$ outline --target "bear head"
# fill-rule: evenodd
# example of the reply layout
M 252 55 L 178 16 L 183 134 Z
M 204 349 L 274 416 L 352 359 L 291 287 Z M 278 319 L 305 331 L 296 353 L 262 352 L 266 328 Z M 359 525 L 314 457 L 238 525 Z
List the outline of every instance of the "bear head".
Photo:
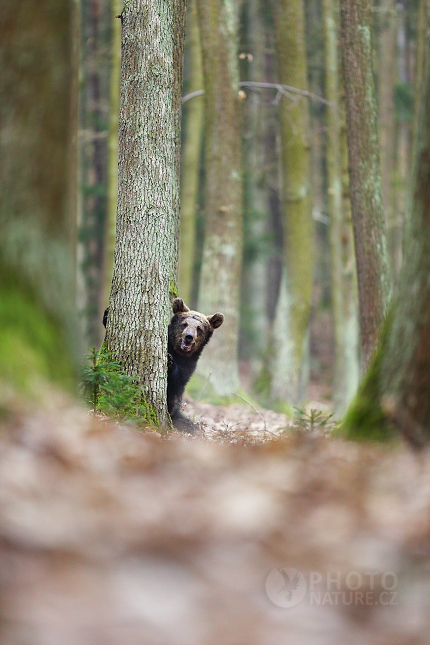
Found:
M 224 318 L 223 313 L 216 313 L 207 317 L 200 313 L 189 309 L 180 298 L 175 298 L 172 304 L 173 315 L 169 325 L 169 343 L 174 351 L 183 356 L 187 355 L 192 356 L 200 352 L 210 339 L 214 330 L 222 325 Z

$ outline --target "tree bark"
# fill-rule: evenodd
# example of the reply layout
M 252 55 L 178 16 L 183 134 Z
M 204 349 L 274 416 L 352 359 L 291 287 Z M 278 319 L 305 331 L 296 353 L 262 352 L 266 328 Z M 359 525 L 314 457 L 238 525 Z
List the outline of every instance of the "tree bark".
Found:
M 260 372 L 266 346 L 269 323 L 266 304 L 268 275 L 267 254 L 268 223 L 270 209 L 268 191 L 268 166 L 265 145 L 268 135 L 268 110 L 267 95 L 263 92 L 248 91 L 246 99 L 243 103 L 244 125 L 244 156 L 246 172 L 244 174 L 244 256 L 242 272 L 240 351 L 241 360 L 248 360 L 253 379 Z M 263 15 L 263 9 L 260 0 L 249 0 L 246 5 L 246 23 L 247 45 L 245 62 L 247 79 L 257 83 L 265 79 L 266 32 Z
M 65 0 L 42 0 L 38 2 L 28 0 L 19 9 L 11 3 L 4 3 L 0 16 L 0 60 L 2 71 L 0 79 L 0 147 L 2 171 L 0 177 L 0 375 L 3 406 L 11 388 L 39 394 L 44 381 L 70 382 L 72 372 L 70 356 L 77 351 L 76 322 L 74 311 L 74 260 L 76 237 L 76 145 L 78 22 L 76 3 Z
M 295 105 L 283 96 L 280 112 L 282 155 L 284 244 L 285 281 L 288 293 L 286 298 L 279 298 L 279 307 L 287 302 L 287 312 L 284 323 L 289 344 L 282 348 L 283 359 L 280 365 L 281 352 L 275 351 L 271 377 L 271 399 L 298 402 L 304 395 L 307 382 L 308 367 L 307 363 L 309 331 L 309 319 L 312 293 L 314 256 L 314 229 L 311 211 L 310 164 L 308 133 L 309 123 L 307 98 L 299 98 Z M 302 0 L 283 0 L 274 4 L 274 15 L 278 61 L 278 75 L 281 83 L 303 89 L 307 88 L 307 63 L 306 59 L 304 6 Z M 277 312 L 275 320 L 281 316 Z
M 206 161 L 205 204 L 205 235 L 200 282 L 198 306 L 199 310 L 208 315 L 218 311 L 225 315 L 225 321 L 221 331 L 210 342 L 198 364 L 198 371 L 202 374 L 211 374 L 210 382 L 219 395 L 226 395 L 237 390 L 239 383 L 238 361 L 237 357 L 240 301 L 240 285 L 242 254 L 242 197 L 241 142 L 239 120 L 237 37 L 237 4 L 231 0 L 197 0 L 202 47 L 205 88 L 205 156 Z
M 356 391 L 358 383 L 358 310 L 355 269 L 354 271 L 355 258 L 353 253 L 348 181 L 343 198 L 344 188 L 342 184 L 342 150 L 343 146 L 341 93 L 340 88 L 338 46 L 338 26 L 335 18 L 339 3 L 334 0 L 323 0 L 324 28 L 325 98 L 338 107 L 326 107 L 327 139 L 327 189 L 330 223 L 329 228 L 331 271 L 331 301 L 335 346 L 335 357 L 333 379 L 333 404 L 336 416 L 341 416 L 349 404 Z
M 185 0 L 128 0 L 122 12 L 121 96 L 120 100 L 118 202 L 114 265 L 106 336 L 107 348 L 127 373 L 138 378 L 147 403 L 152 406 L 160 424 L 165 425 L 168 420 L 166 393 L 167 385 L 167 327 L 172 313 L 169 294 L 176 294 L 178 222 L 179 218 L 179 171 L 182 70 L 186 9 Z
M 120 88 L 121 54 L 121 22 L 119 18 L 123 5 L 123 0 L 111 0 L 111 50 L 110 73 L 110 105 L 108 140 L 108 183 L 107 220 L 105 230 L 103 274 L 103 307 L 105 307 L 108 300 L 111 286 L 114 256 L 118 185 L 118 136 Z
M 398 276 L 402 262 L 402 235 L 407 205 L 408 184 L 410 177 L 411 153 L 411 116 L 408 112 L 407 106 L 400 104 L 397 114 L 395 140 L 396 179 L 395 190 L 395 206 L 396 216 L 391 234 L 392 239 L 393 275 Z M 398 86 L 404 96 L 409 90 L 410 86 L 409 51 L 409 38 L 408 19 L 405 4 L 397 3 L 397 80 Z
M 107 222 L 108 150 L 109 61 L 110 3 L 106 0 L 85 0 L 80 3 L 82 28 L 81 41 L 82 56 L 80 78 L 80 180 L 79 247 L 79 278 L 80 284 L 79 313 L 82 324 L 86 347 L 101 344 L 103 328 L 101 322 L 105 304 L 103 300 L 104 290 L 104 246 Z
M 421 92 L 418 126 L 419 135 L 416 140 L 410 195 L 407 213 L 404 243 L 404 261 L 400 275 L 398 296 L 386 325 L 383 342 L 369 368 L 368 374 L 359 392 L 357 399 L 346 417 L 344 429 L 349 437 L 369 437 L 386 438 L 392 435 L 393 428 L 397 427 L 415 448 L 430 442 L 430 283 L 428 278 L 430 271 L 430 40 L 426 41 L 426 64 Z
M 358 282 L 360 322 L 361 354 L 361 366 L 365 367 L 378 342 L 380 326 L 386 310 L 390 295 L 390 278 L 383 208 L 375 91 L 372 66 L 371 23 L 370 0 L 341 0 L 341 38 L 343 73 L 346 99 L 347 131 L 349 158 L 350 188 Z
M 192 292 L 195 256 L 196 218 L 196 211 L 198 203 L 199 186 L 204 114 L 204 96 L 196 96 L 186 106 L 185 111 L 184 130 L 185 128 L 181 170 L 181 215 L 180 238 L 179 267 L 179 292 L 183 300 L 190 306 Z M 196 0 L 191 0 L 189 8 L 188 30 L 189 78 L 188 93 L 204 89 L 202 57 Z
M 398 227 L 398 216 L 394 208 L 393 181 L 395 162 L 395 110 L 394 97 L 396 78 L 396 0 L 382 0 L 380 7 L 378 70 L 379 81 L 378 88 L 378 121 L 381 157 L 382 196 L 387 232 L 387 242 L 391 266 L 395 275 L 396 260 L 398 253 L 397 247 L 399 242 Z

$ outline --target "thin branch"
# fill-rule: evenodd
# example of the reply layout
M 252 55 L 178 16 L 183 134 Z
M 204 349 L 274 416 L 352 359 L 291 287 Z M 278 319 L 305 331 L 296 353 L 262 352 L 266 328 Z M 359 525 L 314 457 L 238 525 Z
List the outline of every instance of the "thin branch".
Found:
M 199 90 L 192 92 L 182 97 L 182 103 L 184 103 L 189 100 L 198 96 L 204 95 L 205 94 L 205 90 Z
M 284 95 L 291 100 L 296 102 L 297 100 L 294 95 L 304 96 L 310 99 L 324 104 L 334 109 L 338 109 L 338 105 L 325 99 L 325 98 L 312 92 L 306 90 L 302 90 L 291 86 L 277 83 L 271 83 L 248 81 L 243 81 L 239 83 L 239 87 L 245 87 L 249 89 L 276 89 L 278 94 Z M 182 103 L 184 103 L 193 98 L 204 94 L 206 90 L 199 90 L 183 96 Z
M 289 96 L 288 93 L 300 95 L 322 103 L 331 107 L 338 108 L 337 104 L 326 100 L 325 98 L 313 93 L 306 90 L 302 90 L 288 85 L 276 83 L 268 83 L 248 81 L 244 81 L 239 83 L 239 87 L 246 87 L 251 88 L 253 87 L 265 89 L 276 89 L 284 95 Z

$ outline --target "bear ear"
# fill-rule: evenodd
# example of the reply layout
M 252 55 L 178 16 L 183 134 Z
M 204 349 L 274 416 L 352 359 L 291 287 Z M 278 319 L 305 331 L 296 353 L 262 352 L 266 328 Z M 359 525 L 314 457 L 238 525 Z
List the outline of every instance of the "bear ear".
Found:
M 221 313 L 218 313 L 218 312 L 208 317 L 208 320 L 212 328 L 215 329 L 219 327 L 223 324 L 224 319 L 224 315 Z
M 174 314 L 179 313 L 186 312 L 190 311 L 188 307 L 186 306 L 181 298 L 175 298 L 172 303 L 172 307 L 173 311 Z

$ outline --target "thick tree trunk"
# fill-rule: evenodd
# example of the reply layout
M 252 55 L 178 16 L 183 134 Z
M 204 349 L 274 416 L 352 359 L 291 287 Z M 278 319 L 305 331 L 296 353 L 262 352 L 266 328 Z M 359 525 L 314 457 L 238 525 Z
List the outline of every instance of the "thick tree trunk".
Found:
M 271 399 L 278 400 L 300 401 L 305 392 L 306 384 L 309 329 L 308 329 L 312 291 L 314 256 L 314 229 L 311 212 L 310 164 L 308 134 L 309 123 L 307 98 L 300 98 L 294 106 L 285 96 L 282 100 L 280 113 L 281 129 L 283 186 L 284 256 L 287 290 L 287 313 L 284 321 L 289 349 L 284 358 L 286 364 L 274 369 L 271 378 Z M 274 14 L 278 59 L 278 75 L 281 83 L 303 89 L 307 88 L 307 68 L 305 42 L 304 8 L 302 0 L 283 0 L 274 4 Z M 280 307 L 286 298 L 279 298 Z M 274 317 L 279 319 L 279 313 Z
M 390 297 L 390 279 L 383 209 L 375 89 L 372 67 L 370 0 L 341 0 L 341 37 L 343 72 L 346 100 L 347 128 L 349 159 L 350 187 L 358 281 L 360 321 L 361 353 L 361 363 L 363 368 L 367 363 L 378 342 L 380 326 Z
M 242 201 L 241 142 L 239 122 L 238 77 L 238 62 L 236 46 L 237 28 L 237 4 L 230 0 L 198 0 L 198 8 L 205 82 L 205 149 L 206 165 L 205 202 L 206 224 L 199 293 L 199 310 L 208 315 L 218 311 L 225 315 L 225 321 L 221 331 L 211 341 L 199 362 L 198 369 L 201 374 L 211 374 L 211 383 L 218 394 L 225 395 L 235 391 L 239 386 L 238 358 L 237 360 L 240 299 L 240 284 L 242 253 Z
M 346 433 L 352 437 L 387 437 L 395 425 L 414 446 L 418 447 L 430 441 L 430 207 L 430 40 L 426 46 L 427 58 L 423 81 L 418 122 L 419 137 L 416 137 L 416 147 L 412 172 L 411 195 L 407 212 L 404 246 L 405 258 L 400 276 L 398 298 L 386 325 L 384 341 L 371 365 L 356 401 L 349 412 L 345 422 Z
M 334 409 L 337 416 L 341 416 L 355 394 L 358 384 L 358 308 L 354 266 L 355 261 L 352 244 L 352 230 L 350 217 L 349 192 L 343 199 L 342 172 L 342 111 L 340 107 L 341 94 L 340 87 L 338 49 L 337 45 L 338 27 L 335 16 L 338 3 L 334 0 L 323 0 L 324 24 L 325 88 L 325 98 L 332 103 L 338 105 L 338 109 L 328 108 L 326 112 L 327 130 L 327 188 L 330 222 L 331 300 L 335 345 L 335 358 L 333 380 L 333 397 Z
M 0 379 L 3 405 L 14 388 L 39 394 L 44 380 L 63 380 L 71 377 L 70 350 L 76 351 L 76 321 L 74 313 L 74 275 L 76 186 L 77 26 L 76 3 L 65 0 L 26 1 L 19 11 L 13 3 L 3 3 L 0 15 L 0 61 L 2 72 L 0 79 L 0 149 L 1 159 L 0 192 Z
M 176 292 L 177 248 L 179 209 L 179 166 L 183 44 L 184 40 L 186 7 L 184 0 L 131 0 L 125 4 L 122 14 L 121 93 L 119 123 L 119 164 L 117 224 L 113 276 L 106 335 L 107 347 L 126 372 L 138 378 L 147 403 L 152 405 L 161 425 L 168 421 L 166 394 L 167 382 L 167 326 L 172 313 L 169 294 Z
M 179 267 L 179 292 L 183 300 L 190 306 L 191 300 L 195 257 L 196 213 L 198 198 L 204 114 L 204 96 L 197 96 L 188 102 L 185 109 L 184 130 L 185 128 L 181 168 L 181 215 L 180 238 Z M 196 0 L 192 0 L 189 7 L 188 32 L 189 77 L 188 94 L 204 89 L 202 57 Z

